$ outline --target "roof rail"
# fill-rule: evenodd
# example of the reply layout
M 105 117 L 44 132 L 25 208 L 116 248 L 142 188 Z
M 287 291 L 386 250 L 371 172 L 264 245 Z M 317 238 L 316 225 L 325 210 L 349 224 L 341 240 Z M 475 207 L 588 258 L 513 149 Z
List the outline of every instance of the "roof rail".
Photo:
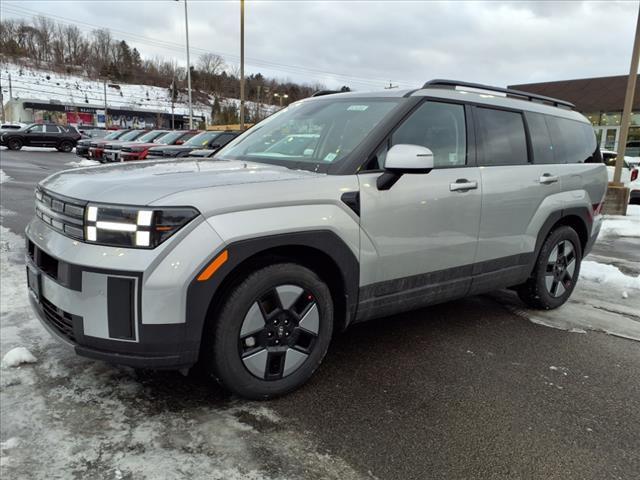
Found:
M 532 93 L 511 89 L 485 85 L 454 80 L 438 79 L 427 81 L 423 86 L 423 88 L 439 87 L 450 87 L 454 89 L 457 87 L 466 87 L 476 89 L 503 93 L 507 95 L 531 101 L 537 100 L 538 101 L 550 103 L 555 106 L 564 106 L 575 110 L 575 105 L 570 102 L 554 98 Z
M 339 93 L 343 93 L 341 91 L 333 90 L 320 90 L 315 92 L 310 96 L 312 97 L 316 97 L 333 94 Z

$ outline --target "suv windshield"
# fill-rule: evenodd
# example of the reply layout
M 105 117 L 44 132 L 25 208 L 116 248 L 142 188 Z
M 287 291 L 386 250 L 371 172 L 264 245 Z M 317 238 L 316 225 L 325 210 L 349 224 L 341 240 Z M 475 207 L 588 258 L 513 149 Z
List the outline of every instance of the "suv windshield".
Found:
M 330 165 L 342 161 L 400 101 L 395 98 L 376 99 L 356 98 L 329 98 L 321 100 L 295 103 L 268 118 L 254 127 L 224 148 L 215 156 L 224 160 L 239 160 L 278 164 L 298 168 L 309 168 L 315 165 Z
M 117 140 L 124 141 L 133 140 L 137 138 L 140 134 L 140 130 L 133 130 L 128 132 L 123 135 Z
M 144 143 L 152 142 L 156 139 L 163 135 L 164 135 L 169 132 L 163 131 L 157 131 L 156 130 L 148 132 L 136 139 L 136 141 Z
M 154 139 L 154 143 L 162 144 L 166 145 L 171 144 L 175 141 L 186 134 L 182 131 L 174 131 L 164 134 L 155 140 Z
M 116 139 L 123 135 L 123 132 L 121 131 L 115 131 L 106 135 L 103 139 L 106 140 L 111 140 Z
M 196 147 L 206 146 L 210 140 L 220 135 L 220 132 L 215 131 L 203 132 L 196 135 L 184 143 L 185 146 Z

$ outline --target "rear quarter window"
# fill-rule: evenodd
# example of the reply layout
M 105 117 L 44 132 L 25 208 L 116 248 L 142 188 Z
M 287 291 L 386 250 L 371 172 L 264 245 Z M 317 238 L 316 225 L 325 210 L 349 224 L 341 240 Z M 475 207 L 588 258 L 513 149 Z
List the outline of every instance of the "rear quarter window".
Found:
M 589 163 L 593 156 L 597 147 L 597 143 L 594 130 L 590 124 L 563 118 L 550 116 L 546 116 L 546 121 L 551 137 L 554 155 L 554 163 Z

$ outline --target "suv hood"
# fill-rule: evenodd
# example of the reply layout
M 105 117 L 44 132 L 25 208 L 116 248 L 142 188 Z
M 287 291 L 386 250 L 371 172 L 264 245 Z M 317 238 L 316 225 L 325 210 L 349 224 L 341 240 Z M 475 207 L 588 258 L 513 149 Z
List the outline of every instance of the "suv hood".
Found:
M 280 166 L 240 161 L 222 161 L 210 159 L 179 159 L 174 161 L 168 160 L 148 161 L 73 169 L 57 173 L 39 183 L 42 187 L 52 192 L 75 199 L 104 203 L 110 203 L 132 205 L 147 205 L 165 196 L 187 190 L 232 185 L 299 179 L 322 175 L 317 173 L 300 170 L 293 170 Z

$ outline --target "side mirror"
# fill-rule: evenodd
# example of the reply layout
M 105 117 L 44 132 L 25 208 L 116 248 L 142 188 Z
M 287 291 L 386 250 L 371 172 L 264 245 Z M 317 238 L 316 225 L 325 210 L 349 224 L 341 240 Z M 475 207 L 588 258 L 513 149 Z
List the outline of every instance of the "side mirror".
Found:
M 221 148 L 221 145 L 217 143 L 215 143 L 211 145 L 210 144 L 209 149 L 213 150 L 217 150 Z
M 434 156 L 432 151 L 428 148 L 422 146 L 409 144 L 396 144 L 387 153 L 384 169 L 384 173 L 377 179 L 377 186 L 378 190 L 388 190 L 398 181 L 403 174 L 412 173 L 429 173 L 434 167 Z

